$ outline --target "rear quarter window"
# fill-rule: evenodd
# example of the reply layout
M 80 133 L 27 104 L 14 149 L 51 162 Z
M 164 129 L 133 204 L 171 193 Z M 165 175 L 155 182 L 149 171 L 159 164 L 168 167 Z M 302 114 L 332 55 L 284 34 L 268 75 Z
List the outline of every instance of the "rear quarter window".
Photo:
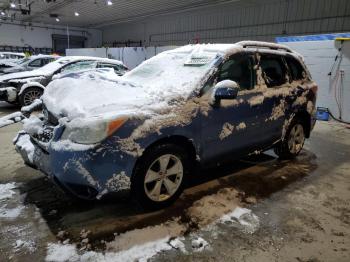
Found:
M 260 66 L 262 70 L 264 79 L 266 83 L 267 86 L 272 88 L 273 87 L 281 86 L 287 82 L 287 69 L 281 57 L 282 56 L 266 54 L 261 54 L 260 62 Z
M 289 68 L 290 74 L 293 80 L 301 80 L 305 78 L 306 77 L 306 73 L 303 67 L 299 61 L 292 57 L 288 56 L 286 57 L 285 58 L 286 62 Z

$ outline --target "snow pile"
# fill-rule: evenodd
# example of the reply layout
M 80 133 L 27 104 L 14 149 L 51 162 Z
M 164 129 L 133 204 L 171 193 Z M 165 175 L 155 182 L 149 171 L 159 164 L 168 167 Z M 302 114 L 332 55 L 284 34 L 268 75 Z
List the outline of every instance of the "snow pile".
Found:
M 35 251 L 36 247 L 35 242 L 31 240 L 24 240 L 18 239 L 20 240 L 16 240 L 15 244 L 13 245 L 15 253 L 22 249 L 26 249 L 27 250 L 31 253 L 33 253 Z
M 209 248 L 210 246 L 208 242 L 202 238 L 200 237 L 196 237 L 196 238 L 192 240 L 191 244 L 194 252 L 201 252 Z
M 43 122 L 36 116 L 35 115 L 31 115 L 30 118 L 26 119 L 23 120 L 23 130 L 27 132 L 27 133 L 31 135 L 38 134 L 42 134 L 43 130 Z
M 61 244 L 48 243 L 48 250 L 47 255 L 45 260 L 48 261 L 62 262 L 69 261 L 79 261 L 79 257 L 75 245 L 69 244 L 65 245 Z
M 18 217 L 20 215 L 24 208 L 24 206 L 17 206 L 13 208 L 8 207 L 8 205 L 7 200 L 13 197 L 16 193 L 13 189 L 17 188 L 16 187 L 15 183 L 10 183 L 6 184 L 0 184 L 0 222 L 2 218 L 7 220 L 10 219 L 14 219 Z
M 21 206 L 13 208 L 6 208 L 6 204 L 4 205 L 0 205 L 0 218 L 9 219 L 14 219 L 18 217 L 22 212 L 24 208 L 24 206 Z
M 173 248 L 180 251 L 185 254 L 189 254 L 188 253 L 186 249 L 185 244 L 182 242 L 186 239 L 183 237 L 179 237 L 175 238 L 169 241 L 169 245 Z
M 227 214 L 226 214 L 220 218 L 219 222 L 226 224 L 233 224 L 237 223 L 242 226 L 243 226 L 244 231 L 248 233 L 253 233 L 258 229 L 260 222 L 259 223 L 259 218 L 254 214 L 253 214 L 251 210 L 245 208 L 237 207 L 233 210 L 233 211 Z
M 140 229 L 136 229 L 117 235 L 113 241 L 105 243 L 106 245 L 106 250 L 103 254 L 102 252 L 78 250 L 77 246 L 73 244 L 52 243 L 48 244 L 46 261 L 119 261 L 123 262 L 134 261 L 146 261 L 157 254 L 164 251 L 174 249 L 185 250 L 183 243 L 177 237 L 183 233 L 185 229 L 185 225 L 179 223 L 176 219 L 159 225 Z M 88 235 L 86 231 L 84 231 L 80 238 L 86 238 Z
M 16 147 L 20 150 L 21 150 L 25 151 L 27 156 L 30 163 L 33 163 L 34 154 L 35 148 L 31 141 L 30 142 L 30 137 L 28 134 L 24 134 L 24 135 L 19 136 L 16 143 Z
M 48 248 L 47 255 L 45 259 L 47 261 L 53 262 L 76 261 L 90 261 L 113 262 L 123 262 L 146 261 L 160 252 L 172 249 L 172 247 L 168 244 L 169 238 L 161 239 L 141 245 L 137 245 L 127 250 L 118 252 L 111 252 L 101 253 L 93 251 L 84 252 L 83 254 L 79 255 L 76 246 L 72 244 L 57 244 L 49 243 Z
M 14 123 L 17 122 L 21 121 L 23 118 L 23 114 L 20 112 L 14 112 L 14 113 L 6 115 L 6 116 L 0 118 L 0 128 Z
M 21 112 L 24 113 L 29 113 L 35 110 L 39 110 L 41 108 L 42 104 L 42 100 L 40 99 L 35 99 L 31 104 L 27 106 L 23 106 L 21 109 Z
M 12 189 L 15 189 L 16 187 L 15 183 L 8 183 L 6 184 L 0 184 L 0 200 L 6 199 L 12 197 L 15 193 L 16 192 Z

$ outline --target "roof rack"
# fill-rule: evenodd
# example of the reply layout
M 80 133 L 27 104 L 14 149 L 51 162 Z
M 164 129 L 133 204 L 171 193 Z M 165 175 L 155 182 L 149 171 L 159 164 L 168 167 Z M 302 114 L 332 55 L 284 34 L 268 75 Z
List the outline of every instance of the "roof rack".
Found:
M 284 45 L 277 44 L 268 42 L 252 41 L 243 41 L 236 43 L 244 48 L 250 48 L 248 47 L 255 48 L 259 48 L 259 47 L 263 48 L 267 48 L 273 50 L 283 50 L 289 52 L 293 52 L 290 48 Z

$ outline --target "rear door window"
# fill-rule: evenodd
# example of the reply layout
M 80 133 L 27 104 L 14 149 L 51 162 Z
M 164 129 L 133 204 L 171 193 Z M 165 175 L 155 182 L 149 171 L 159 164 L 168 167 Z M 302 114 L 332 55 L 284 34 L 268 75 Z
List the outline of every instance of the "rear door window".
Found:
M 287 81 L 286 74 L 287 76 L 287 71 L 284 63 L 281 57 L 276 55 L 271 55 L 261 54 L 260 62 L 260 66 L 262 70 L 263 75 L 265 82 L 268 87 L 276 87 L 285 84 Z
M 41 59 L 37 59 L 33 61 L 28 64 L 29 67 L 41 67 L 42 66 L 41 63 Z
M 303 67 L 300 63 L 300 62 L 295 59 L 295 58 L 288 56 L 286 57 L 285 58 L 286 62 L 289 68 L 290 74 L 292 78 L 292 80 L 300 80 L 305 78 L 306 74 L 306 73 Z
M 42 66 L 43 66 L 55 60 L 53 59 L 55 58 L 45 58 L 43 59 L 42 60 Z

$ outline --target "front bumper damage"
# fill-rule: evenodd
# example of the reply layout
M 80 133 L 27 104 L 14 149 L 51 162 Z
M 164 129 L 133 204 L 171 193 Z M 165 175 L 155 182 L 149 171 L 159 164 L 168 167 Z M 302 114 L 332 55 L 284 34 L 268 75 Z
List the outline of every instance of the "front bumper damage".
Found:
M 16 88 L 14 87 L 2 87 L 4 88 L 0 88 L 0 100 L 8 102 L 16 102 L 17 100 L 18 92 Z
M 50 177 L 49 160 L 49 156 L 48 152 L 38 145 L 32 137 L 24 131 L 20 131 L 16 137 L 13 142 L 15 145 L 16 151 L 20 154 L 26 165 L 27 165 L 33 168 L 38 169 Z
M 63 127 L 60 127 L 55 130 L 51 141 L 43 143 L 36 138 L 22 130 L 14 140 L 16 151 L 20 154 L 27 165 L 44 173 L 56 184 L 69 193 L 83 199 L 98 199 L 108 192 L 120 192 L 129 191 L 130 187 L 130 179 L 135 159 L 129 155 L 118 150 L 111 146 L 111 140 L 97 146 L 82 148 L 75 150 L 69 149 L 59 138 L 63 131 Z

